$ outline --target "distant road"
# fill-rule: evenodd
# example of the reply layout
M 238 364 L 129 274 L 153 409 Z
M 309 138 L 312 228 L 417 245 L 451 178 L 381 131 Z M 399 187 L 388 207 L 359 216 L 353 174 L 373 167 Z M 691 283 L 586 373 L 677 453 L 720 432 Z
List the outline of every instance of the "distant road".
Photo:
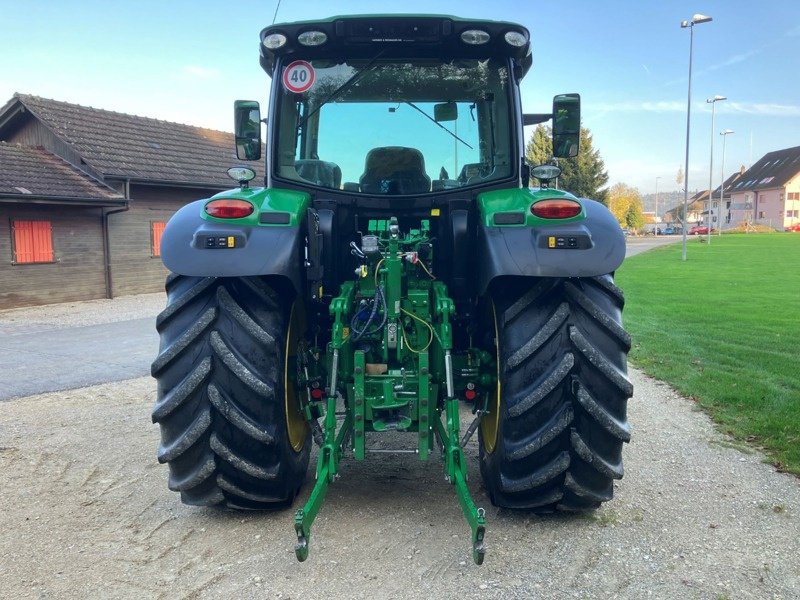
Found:
M 661 246 L 681 241 L 682 236 L 677 235 L 652 236 L 632 237 L 626 237 L 626 258 L 646 251 Z
M 68 328 L 51 328 L 41 324 L 33 325 L 0 322 L 0 401 L 43 393 L 85 387 L 101 383 L 126 380 L 147 375 L 158 350 L 158 336 L 155 329 L 155 314 L 147 318 Z M 680 241 L 680 236 L 627 237 L 626 257 L 663 245 Z M 98 310 L 93 304 L 75 303 L 75 310 Z

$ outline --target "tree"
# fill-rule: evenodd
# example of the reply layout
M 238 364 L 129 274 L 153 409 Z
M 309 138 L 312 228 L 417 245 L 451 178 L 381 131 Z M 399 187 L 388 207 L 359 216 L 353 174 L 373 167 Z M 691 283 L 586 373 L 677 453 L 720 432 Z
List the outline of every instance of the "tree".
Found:
M 559 159 L 558 163 L 562 170 L 562 174 L 559 178 L 559 187 L 569 191 L 577 196 L 595 199 L 605 203 L 607 190 L 602 188 L 608 183 L 608 176 L 598 150 L 592 148 L 592 135 L 587 128 L 581 127 L 580 138 L 580 149 L 577 158 Z M 552 156 L 552 132 L 551 127 L 540 124 L 536 128 L 526 146 L 526 157 L 530 163 L 536 165 L 548 162 Z
M 617 220 L 622 226 L 626 221 L 626 216 L 630 207 L 635 190 L 623 183 L 618 183 L 611 187 L 607 194 L 607 198 L 606 205 Z
M 645 224 L 645 220 L 641 198 L 636 190 L 636 196 L 632 201 L 625 216 L 626 223 L 628 227 L 634 230 L 640 230 L 644 228 Z
M 684 175 L 683 168 L 679 166 L 679 168 L 676 175 L 676 183 L 681 187 L 684 181 Z
M 608 191 L 607 198 L 607 205 L 609 209 L 621 225 L 636 230 L 642 229 L 645 224 L 642 199 L 638 189 L 634 188 L 623 183 L 617 183 Z
M 535 129 L 531 137 L 526 146 L 526 158 L 531 165 L 539 165 L 548 163 L 552 156 L 552 139 L 550 127 L 539 124 Z

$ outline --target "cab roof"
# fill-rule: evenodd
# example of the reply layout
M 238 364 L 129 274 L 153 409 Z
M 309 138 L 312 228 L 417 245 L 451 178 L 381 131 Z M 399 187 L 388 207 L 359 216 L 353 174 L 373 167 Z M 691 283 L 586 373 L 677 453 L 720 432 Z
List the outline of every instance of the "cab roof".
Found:
M 381 58 L 439 58 L 443 59 L 509 57 L 520 67 L 516 78 L 521 79 L 532 65 L 529 30 L 523 26 L 510 22 L 468 19 L 445 15 L 370 15 L 336 16 L 320 20 L 275 24 L 261 30 L 260 61 L 263 69 L 272 77 L 278 57 L 296 55 L 305 59 L 324 58 L 372 58 L 379 54 Z M 326 41 L 318 46 L 304 46 L 297 41 L 300 34 L 313 31 L 325 33 Z M 481 44 L 467 44 L 461 35 L 471 29 L 488 33 L 488 41 Z M 271 49 L 264 46 L 264 40 L 275 33 L 286 37 L 286 41 L 281 47 Z M 510 31 L 524 35 L 525 43 L 521 46 L 514 46 L 507 42 L 505 37 Z

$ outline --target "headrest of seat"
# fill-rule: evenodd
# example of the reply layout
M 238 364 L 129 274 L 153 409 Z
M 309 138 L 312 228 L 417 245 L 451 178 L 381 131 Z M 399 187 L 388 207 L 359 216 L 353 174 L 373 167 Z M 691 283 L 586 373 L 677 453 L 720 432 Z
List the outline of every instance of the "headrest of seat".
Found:
M 308 159 L 300 159 L 295 161 L 295 167 L 299 176 L 320 186 L 336 189 L 340 187 L 342 175 L 340 167 L 334 163 L 320 160 Z
M 389 178 L 400 172 L 416 172 L 422 177 L 427 177 L 425 170 L 424 157 L 418 149 L 405 147 L 392 146 L 375 148 L 369 151 L 366 157 L 364 177 L 368 176 L 375 179 Z

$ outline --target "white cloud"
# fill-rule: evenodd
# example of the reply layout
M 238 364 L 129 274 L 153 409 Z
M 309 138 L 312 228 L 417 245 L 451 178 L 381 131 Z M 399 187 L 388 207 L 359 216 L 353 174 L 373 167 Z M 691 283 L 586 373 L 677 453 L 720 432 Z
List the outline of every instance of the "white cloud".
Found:
M 188 65 L 183 67 L 181 72 L 182 78 L 186 79 L 209 80 L 218 78 L 220 76 L 220 72 L 216 69 L 193 65 Z
M 686 101 L 625 101 L 616 103 L 597 103 L 586 107 L 586 113 L 635 112 L 658 113 L 686 113 Z M 761 116 L 786 117 L 800 116 L 800 105 L 751 102 L 738 102 L 726 101 L 718 105 L 716 111 L 720 113 L 735 114 L 743 114 Z M 711 109 L 705 101 L 695 101 L 692 107 L 694 111 L 707 111 Z
M 711 66 L 704 69 L 699 72 L 698 75 L 708 72 L 714 71 L 722 68 L 740 63 L 762 52 L 767 46 L 755 49 L 739 54 L 734 55 L 722 62 Z
M 587 107 L 587 111 L 604 113 L 607 112 L 685 112 L 687 103 L 678 101 L 626 101 L 615 103 L 595 103 Z
M 790 116 L 800 116 L 800 105 L 789 105 L 770 103 L 755 103 L 733 102 L 728 102 L 722 105 L 720 112 L 767 116 L 785 117 Z

